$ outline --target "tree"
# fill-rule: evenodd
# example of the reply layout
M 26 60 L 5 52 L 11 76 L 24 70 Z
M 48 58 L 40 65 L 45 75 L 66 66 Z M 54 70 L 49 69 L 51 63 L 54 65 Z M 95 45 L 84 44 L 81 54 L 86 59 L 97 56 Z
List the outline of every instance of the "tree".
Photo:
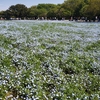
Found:
M 38 4 L 37 7 L 37 9 L 47 9 L 45 10 L 49 11 L 57 6 L 54 4 Z
M 70 11 L 70 16 L 75 16 L 76 17 L 80 16 L 80 11 L 81 9 L 84 5 L 84 0 L 67 0 L 62 4 L 65 10 L 66 9 L 69 13 Z
M 17 18 L 22 18 L 27 17 L 28 10 L 26 6 L 22 4 L 18 4 L 16 5 L 12 5 L 9 9 L 9 10 L 11 13 L 11 15 Z
M 46 17 L 50 19 L 56 19 L 54 18 L 60 19 L 64 18 L 63 17 L 67 19 L 69 19 L 71 17 L 75 17 L 77 18 L 82 17 L 86 17 L 91 20 L 91 19 L 93 20 L 96 16 L 100 17 L 100 0 L 65 0 L 64 3 L 56 5 L 54 4 L 38 4 L 37 6 L 33 6 L 29 8 L 28 9 L 25 5 L 21 4 L 18 4 L 10 6 L 8 10 L 5 11 L 0 13 L 1 18 L 2 17 L 6 17 L 8 19 L 12 18 L 10 17 L 20 18 L 29 17 L 27 18 L 37 19 L 39 17 Z
M 50 19 L 55 19 L 57 16 L 57 8 L 53 8 L 49 10 L 47 14 L 47 18 Z
M 1 11 L 0 14 L 0 18 L 4 18 L 4 12 L 6 11 Z
M 3 14 L 4 18 L 6 18 L 8 21 L 11 17 L 11 12 L 8 10 L 6 10 L 6 12 L 5 10 Z
M 37 12 L 37 6 L 33 6 L 29 8 L 28 9 L 28 13 L 29 11 L 28 17 L 36 19 L 38 17 Z
M 99 7 L 100 3 L 100 0 L 88 0 L 87 2 L 83 7 L 80 12 L 81 14 L 82 15 L 88 17 L 88 19 L 89 19 L 92 20 L 90 19 L 95 20 L 96 15 L 97 16 L 100 16 L 100 5 Z

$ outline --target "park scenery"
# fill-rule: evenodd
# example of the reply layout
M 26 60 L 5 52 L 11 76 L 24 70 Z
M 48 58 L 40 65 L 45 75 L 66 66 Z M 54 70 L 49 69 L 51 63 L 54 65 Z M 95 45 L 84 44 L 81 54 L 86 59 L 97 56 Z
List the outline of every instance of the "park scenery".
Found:
M 77 21 L 79 20 L 84 21 L 88 22 L 86 21 L 93 22 L 100 22 L 100 0 L 65 0 L 64 3 L 60 4 L 44 4 L 46 3 L 35 5 L 33 3 L 31 7 L 27 7 L 26 5 L 22 4 L 11 5 L 8 9 L 4 11 L 0 11 L 0 19 L 3 20 L 24 20 L 22 19 L 27 20 L 25 19 L 30 20 L 45 20 L 43 19 L 48 20 L 69 20 L 73 21 L 73 20 Z
M 34 21 L 24 20 L 20 21 L 14 20 L 12 21 L 1 21 L 0 24 L 0 99 L 3 100 L 12 100 L 11 98 L 15 98 L 14 100 L 99 100 L 100 98 L 100 23 L 82 23 L 70 21 Z
M 100 21 L 100 0 L 67 0 L 62 4 L 55 5 L 53 4 L 40 4 L 36 6 L 33 6 L 29 8 L 25 7 L 25 5 L 19 4 L 11 6 L 8 10 L 0 12 L 0 19 L 1 17 L 0 24 L 0 100 L 100 100 Z M 95 10 L 92 8 L 94 3 Z M 15 13 L 16 6 L 18 11 Z M 23 9 L 23 14 L 22 12 Z

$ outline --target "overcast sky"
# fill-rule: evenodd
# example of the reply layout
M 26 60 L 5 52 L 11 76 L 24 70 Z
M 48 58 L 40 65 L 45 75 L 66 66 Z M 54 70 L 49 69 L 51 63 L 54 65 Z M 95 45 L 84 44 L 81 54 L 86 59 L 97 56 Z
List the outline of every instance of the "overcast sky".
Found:
M 5 10 L 7 10 L 11 5 L 22 4 L 26 5 L 27 7 L 31 7 L 33 5 L 37 5 L 43 3 L 47 3 L 60 4 L 64 2 L 64 0 L 0 0 L 0 11 Z

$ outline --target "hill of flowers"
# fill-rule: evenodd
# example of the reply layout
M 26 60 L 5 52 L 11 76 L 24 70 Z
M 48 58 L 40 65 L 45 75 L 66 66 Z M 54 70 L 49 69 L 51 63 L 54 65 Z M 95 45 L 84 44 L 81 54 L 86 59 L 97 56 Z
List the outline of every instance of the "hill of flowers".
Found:
M 99 100 L 100 98 L 100 23 L 84 23 L 64 21 L 20 21 L 15 20 L 17 21 L 12 20 L 14 21 L 0 21 L 0 100 L 14 100 Z

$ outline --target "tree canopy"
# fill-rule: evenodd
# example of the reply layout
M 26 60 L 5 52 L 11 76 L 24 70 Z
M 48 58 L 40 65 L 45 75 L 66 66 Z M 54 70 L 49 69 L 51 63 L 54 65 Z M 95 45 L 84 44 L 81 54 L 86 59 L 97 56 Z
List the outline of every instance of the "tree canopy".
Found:
M 100 15 L 100 0 L 66 0 L 61 4 L 39 4 L 35 6 L 30 6 L 32 7 L 28 8 L 23 4 L 20 4 L 12 5 L 5 11 L 1 11 L 0 13 L 0 17 L 8 19 L 13 18 L 22 18 L 20 19 L 26 18 L 35 19 L 43 17 L 45 18 L 52 19 L 56 18 L 59 19 L 66 18 L 64 19 L 69 19 L 71 17 L 86 17 L 90 19 L 94 19 L 97 15 L 99 19 Z

